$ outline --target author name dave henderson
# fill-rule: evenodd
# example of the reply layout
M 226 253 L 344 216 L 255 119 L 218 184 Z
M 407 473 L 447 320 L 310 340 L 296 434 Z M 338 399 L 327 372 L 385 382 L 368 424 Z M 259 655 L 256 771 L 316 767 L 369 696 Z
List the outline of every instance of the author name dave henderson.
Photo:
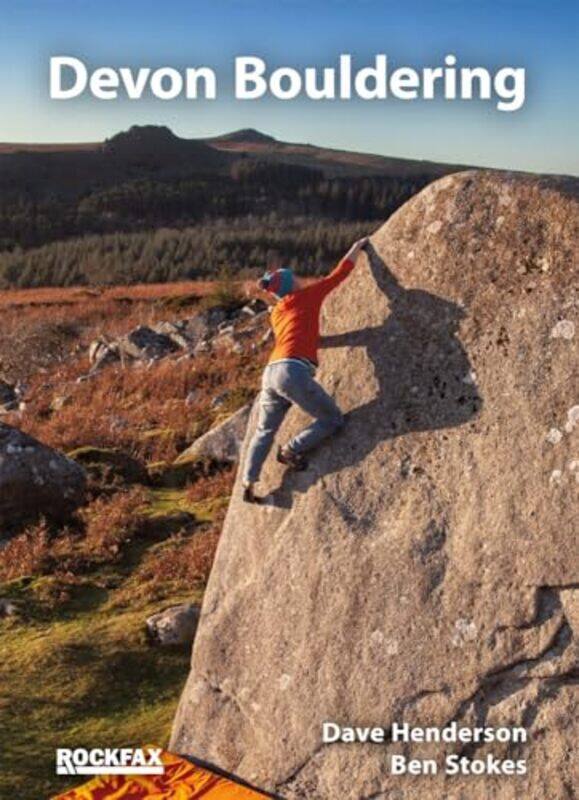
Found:
M 322 744 L 340 743 L 345 744 L 365 743 L 370 744 L 442 743 L 473 744 L 511 743 L 522 744 L 527 743 L 528 735 L 526 729 L 521 727 L 461 727 L 454 721 L 443 727 L 413 727 L 406 723 L 393 723 L 390 728 L 378 727 L 350 727 L 329 721 L 322 724 Z M 457 754 L 447 755 L 442 766 L 433 758 L 410 758 L 400 754 L 391 754 L 389 758 L 390 773 L 394 775 L 434 775 L 442 771 L 448 775 L 524 775 L 527 771 L 526 760 L 501 759 L 488 752 L 484 757 L 471 758 Z

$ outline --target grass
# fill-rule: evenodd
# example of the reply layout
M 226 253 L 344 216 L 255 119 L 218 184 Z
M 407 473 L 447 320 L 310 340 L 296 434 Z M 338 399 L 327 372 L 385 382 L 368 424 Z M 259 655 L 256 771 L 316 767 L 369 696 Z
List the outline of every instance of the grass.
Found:
M 107 592 L 95 608 L 95 592 L 85 587 L 86 607 L 82 609 L 82 598 L 73 610 L 61 611 L 49 622 L 30 621 L 24 624 L 7 620 L 2 623 L 3 651 L 0 666 L 0 747 L 4 763 L 0 776 L 0 797 L 39 800 L 80 783 L 78 778 L 72 780 L 54 775 L 55 747 L 130 746 L 152 742 L 166 746 L 178 698 L 188 671 L 189 649 L 153 649 L 147 644 L 143 630 L 144 618 L 160 609 L 156 602 L 125 609 L 112 606 Z M 191 599 L 190 593 L 181 592 L 170 598 L 170 603 Z
M 19 576 L 0 584 L 0 595 L 14 599 L 20 610 L 19 616 L 0 621 L 3 646 L 0 670 L 0 749 L 6 762 L 0 776 L 0 796 L 31 800 L 45 798 L 81 782 L 54 775 L 54 760 L 56 747 L 131 746 L 152 742 L 166 746 L 179 695 L 189 670 L 190 648 L 153 648 L 147 641 L 144 624 L 147 617 L 165 607 L 183 602 L 200 602 L 216 548 L 222 512 L 228 498 L 190 499 L 185 491 L 145 491 L 140 489 L 94 504 L 83 516 L 87 519 L 83 537 L 76 535 L 77 562 L 70 558 L 71 540 L 66 532 L 46 545 L 51 555 L 59 551 L 68 555 L 62 564 L 83 565 L 82 574 L 53 566 L 49 574 Z M 196 518 L 193 526 L 173 532 L 168 521 L 185 508 Z M 210 485 L 208 495 L 225 486 L 223 479 Z M 42 570 L 43 561 L 37 558 L 24 566 Z M 45 541 L 47 537 L 44 524 L 35 533 Z
M 168 513 L 183 512 L 195 515 L 195 508 L 193 503 L 188 500 L 186 491 L 180 489 L 160 488 L 151 490 L 151 500 L 146 513 L 153 518 L 166 516 Z
M 149 485 L 132 484 L 129 473 L 122 480 L 94 479 L 88 504 L 63 528 L 40 520 L 10 540 L 0 553 L 0 596 L 12 599 L 20 608 L 19 616 L 0 619 L 2 654 L 0 661 L 0 797 L 41 800 L 81 782 L 54 775 L 54 750 L 60 746 L 135 746 L 150 742 L 166 745 L 177 702 L 189 668 L 189 650 L 150 647 L 143 628 L 148 615 L 179 602 L 200 602 L 211 568 L 234 477 L 233 469 L 204 462 L 177 468 L 172 462 L 193 440 L 254 396 L 266 353 L 254 347 L 262 334 L 259 330 L 242 353 L 203 354 L 191 359 L 167 358 L 148 369 L 108 367 L 86 382 L 76 382 L 88 369 L 87 346 L 99 334 L 118 335 L 139 324 L 184 318 L 218 302 L 235 305 L 241 301 L 236 287 L 225 281 L 218 284 L 184 284 L 103 289 L 43 289 L 0 293 L 0 376 L 26 382 L 26 409 L 2 419 L 67 453 L 77 448 L 115 450 L 137 459 L 150 476 Z M 226 398 L 218 408 L 211 405 L 216 394 Z M 64 404 L 52 404 L 58 395 L 67 399 Z M 195 401 L 186 400 L 193 389 Z

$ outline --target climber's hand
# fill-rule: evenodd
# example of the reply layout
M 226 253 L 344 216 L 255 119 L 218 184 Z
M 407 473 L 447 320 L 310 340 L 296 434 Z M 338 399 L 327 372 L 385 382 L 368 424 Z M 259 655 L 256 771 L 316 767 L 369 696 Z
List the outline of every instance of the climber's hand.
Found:
M 355 261 L 357 257 L 360 252 L 365 246 L 369 241 L 369 237 L 363 237 L 356 241 L 350 248 L 348 252 L 345 257 L 345 259 Z

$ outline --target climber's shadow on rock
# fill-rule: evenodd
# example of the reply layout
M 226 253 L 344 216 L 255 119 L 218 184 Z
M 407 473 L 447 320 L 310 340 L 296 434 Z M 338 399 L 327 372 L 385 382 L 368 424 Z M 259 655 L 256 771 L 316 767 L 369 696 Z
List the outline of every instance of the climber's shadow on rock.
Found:
M 457 336 L 461 320 L 467 317 L 464 309 L 456 303 L 419 289 L 405 289 L 370 244 L 366 249 L 370 268 L 378 287 L 389 300 L 390 313 L 382 325 L 323 337 L 322 348 L 344 347 L 364 349 L 372 363 L 377 389 L 373 399 L 354 408 L 346 414 L 346 425 L 343 432 L 323 443 L 319 450 L 311 454 L 311 466 L 306 472 L 298 474 L 286 472 L 280 486 L 270 495 L 271 503 L 279 507 L 291 507 L 293 492 L 303 492 L 324 475 L 336 472 L 363 460 L 380 442 L 414 432 L 444 429 L 465 424 L 479 413 L 482 403 L 468 356 Z M 355 349 L 349 358 L 357 358 Z

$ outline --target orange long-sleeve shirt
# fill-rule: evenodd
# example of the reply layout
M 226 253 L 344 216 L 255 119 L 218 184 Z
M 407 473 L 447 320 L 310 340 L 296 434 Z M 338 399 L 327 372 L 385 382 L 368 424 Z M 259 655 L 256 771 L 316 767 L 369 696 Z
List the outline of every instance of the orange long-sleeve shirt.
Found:
M 302 358 L 317 363 L 317 354 L 320 336 L 320 310 L 325 297 L 348 276 L 356 263 L 348 259 L 343 259 L 329 275 L 316 281 L 305 288 L 287 295 L 274 306 L 270 317 L 275 340 L 275 345 L 269 359 L 269 363 L 288 358 Z

